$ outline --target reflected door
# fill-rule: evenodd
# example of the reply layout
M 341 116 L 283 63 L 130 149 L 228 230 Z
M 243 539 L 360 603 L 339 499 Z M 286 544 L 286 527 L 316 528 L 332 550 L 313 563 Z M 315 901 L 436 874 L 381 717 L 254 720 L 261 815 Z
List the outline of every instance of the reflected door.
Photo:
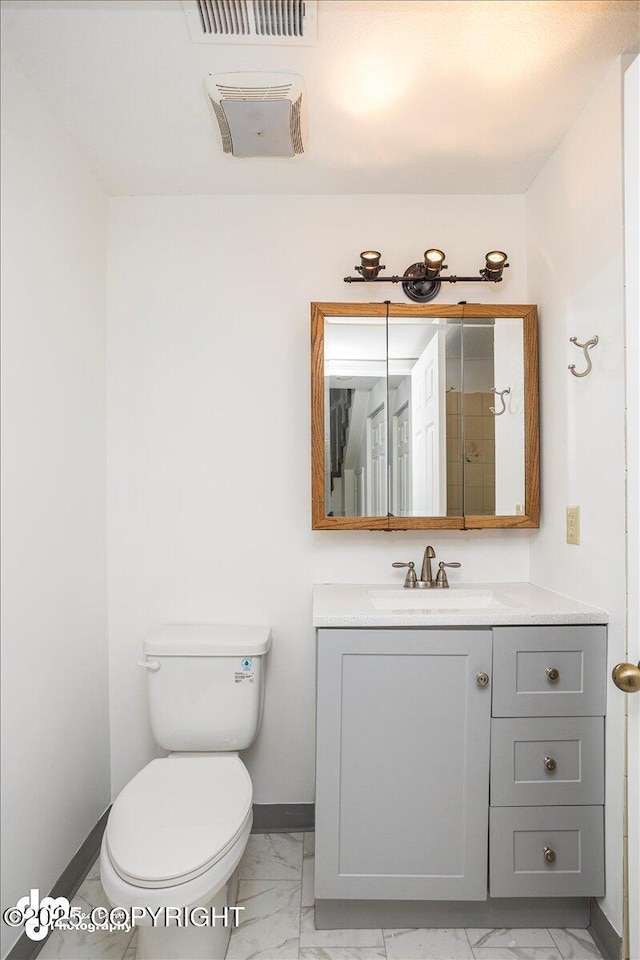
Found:
M 388 512 L 387 499 L 387 386 L 386 325 L 384 317 L 326 318 L 324 332 L 324 464 L 325 510 L 329 517 L 386 517 Z
M 394 516 L 411 516 L 411 449 L 409 403 L 405 402 L 393 415 L 391 448 L 393 452 L 392 505 L 392 512 Z
M 387 485 L 386 481 L 387 467 L 387 455 L 386 408 L 382 405 L 368 417 L 367 426 L 367 512 L 368 516 L 382 515 L 387 512 Z
M 418 516 L 446 516 L 446 415 L 445 392 L 445 342 L 444 331 L 438 331 L 425 348 L 413 366 L 411 373 L 412 431 L 413 468 L 412 473 L 412 513 Z

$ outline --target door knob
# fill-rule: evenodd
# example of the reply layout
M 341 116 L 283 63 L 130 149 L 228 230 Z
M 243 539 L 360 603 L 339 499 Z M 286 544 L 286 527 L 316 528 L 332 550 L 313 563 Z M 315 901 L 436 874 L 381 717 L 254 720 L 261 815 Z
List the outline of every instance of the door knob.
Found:
M 634 693 L 640 691 L 640 662 L 637 666 L 630 663 L 619 663 L 613 668 L 612 677 L 614 684 L 621 690 L 626 693 Z
M 476 677 L 477 684 L 481 687 L 485 687 L 490 683 L 490 678 L 488 674 L 483 672 L 484 673 L 478 673 Z

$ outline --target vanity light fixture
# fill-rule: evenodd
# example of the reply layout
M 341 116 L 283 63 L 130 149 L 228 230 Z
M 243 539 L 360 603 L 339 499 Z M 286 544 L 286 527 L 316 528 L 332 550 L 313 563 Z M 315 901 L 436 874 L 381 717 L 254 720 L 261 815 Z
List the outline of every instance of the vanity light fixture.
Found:
M 386 269 L 380 262 L 382 254 L 378 251 L 370 250 L 364 251 L 360 254 L 361 264 L 354 267 L 359 277 L 344 277 L 344 283 L 361 282 L 384 282 L 401 283 L 406 296 L 415 302 L 422 303 L 429 302 L 437 296 L 443 281 L 448 283 L 486 281 L 501 282 L 504 269 L 508 267 L 506 252 L 496 250 L 488 252 L 485 257 L 485 265 L 479 272 L 479 276 L 442 276 L 441 271 L 448 269 L 443 251 L 435 248 L 431 248 L 425 251 L 423 260 L 410 265 L 402 276 L 379 276 L 380 271 Z
M 361 265 L 355 268 L 361 275 L 364 280 L 372 280 L 376 278 L 381 269 L 385 269 L 385 266 L 380 264 L 381 254 L 377 251 L 365 251 L 360 254 L 361 260 Z
M 507 254 L 501 251 L 491 251 L 485 255 L 486 265 L 484 270 L 489 280 L 498 281 L 502 278 L 503 269 L 508 266 L 507 259 Z

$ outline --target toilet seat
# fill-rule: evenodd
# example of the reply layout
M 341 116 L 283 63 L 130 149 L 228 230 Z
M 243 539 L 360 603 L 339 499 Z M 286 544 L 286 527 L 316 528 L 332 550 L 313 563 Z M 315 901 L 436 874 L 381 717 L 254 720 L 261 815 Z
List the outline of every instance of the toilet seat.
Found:
M 117 798 L 110 813 L 105 833 L 106 848 L 113 868 L 122 879 L 136 887 L 157 888 L 186 883 L 206 872 L 231 849 L 243 832 L 252 816 L 252 785 L 246 768 L 237 756 L 200 756 L 172 756 L 152 761 L 130 781 Z

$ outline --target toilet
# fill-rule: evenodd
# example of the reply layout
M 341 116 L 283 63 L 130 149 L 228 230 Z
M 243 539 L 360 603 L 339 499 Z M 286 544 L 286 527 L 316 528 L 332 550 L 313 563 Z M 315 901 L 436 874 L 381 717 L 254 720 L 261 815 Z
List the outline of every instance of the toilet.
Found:
M 241 924 L 242 914 L 227 910 L 228 924 L 218 919 L 214 925 L 206 925 L 206 909 L 213 909 L 216 919 L 225 916 L 225 908 L 236 907 L 237 869 L 252 827 L 252 783 L 238 752 L 253 743 L 261 723 L 265 676 L 264 661 L 271 644 L 271 633 L 268 627 L 229 625 L 165 625 L 144 640 L 141 667 L 146 670 L 151 726 L 156 742 L 170 753 L 166 758 L 152 760 L 124 788 L 113 804 L 103 837 L 100 858 L 101 882 L 112 907 L 137 908 L 137 960 L 224 960 L 235 915 Z M 163 918 L 164 922 L 153 926 L 150 914 Z

